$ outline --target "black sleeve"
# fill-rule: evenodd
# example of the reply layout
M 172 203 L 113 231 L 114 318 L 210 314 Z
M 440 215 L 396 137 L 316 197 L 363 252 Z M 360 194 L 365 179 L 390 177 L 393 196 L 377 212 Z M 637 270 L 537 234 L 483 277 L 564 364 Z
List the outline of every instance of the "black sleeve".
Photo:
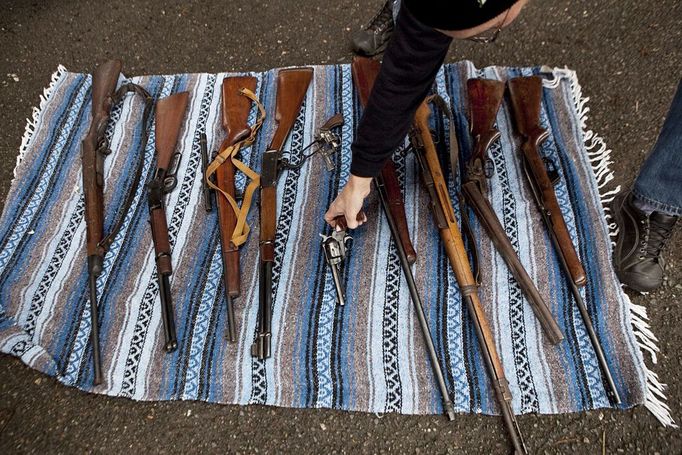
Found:
M 374 177 L 378 175 L 386 161 L 403 140 L 408 130 L 417 108 L 428 94 L 438 71 L 444 60 L 452 39 L 440 32 L 419 22 L 404 5 L 400 9 L 393 34 L 386 50 L 380 72 L 376 80 L 362 117 L 352 147 L 351 174 L 362 177 Z

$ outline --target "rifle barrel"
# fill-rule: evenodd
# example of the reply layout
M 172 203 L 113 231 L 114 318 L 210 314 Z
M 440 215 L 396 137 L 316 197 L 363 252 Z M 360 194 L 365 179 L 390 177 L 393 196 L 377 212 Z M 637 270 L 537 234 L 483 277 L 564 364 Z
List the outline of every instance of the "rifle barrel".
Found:
M 93 383 L 96 386 L 102 383 L 102 369 L 100 353 L 99 336 L 99 331 L 98 312 L 97 301 L 96 284 L 97 276 L 91 271 L 89 275 L 90 302 L 91 310 L 91 342 L 93 353 L 94 378 Z
M 505 426 L 515 449 L 515 454 L 527 454 L 528 452 L 519 427 L 511 406 L 512 397 L 509 388 L 508 382 L 504 376 L 499 376 L 495 366 L 494 359 L 497 355 L 496 352 L 490 352 L 487 345 L 484 341 L 486 337 L 483 327 L 487 327 L 487 322 L 482 321 L 478 318 L 477 303 L 480 308 L 480 303 L 474 300 L 473 294 L 465 297 L 469 313 L 474 321 L 474 326 L 481 349 L 481 353 L 492 384 Z
M 611 372 L 600 342 L 592 324 L 591 318 L 577 286 L 572 279 L 568 265 L 559 247 L 559 241 L 556 235 L 552 229 L 547 229 L 557 256 L 563 270 L 566 281 L 568 283 L 586 329 L 592 346 L 598 361 L 602 375 L 603 383 L 606 393 L 612 404 L 617 406 L 621 404 L 621 400 Z M 543 220 L 548 227 L 550 222 L 546 211 L 541 210 Z
M 466 198 L 469 206 L 473 208 L 477 216 L 495 247 L 502 257 L 512 275 L 523 291 L 543 330 L 551 343 L 556 345 L 565 338 L 547 305 L 515 252 L 511 243 L 506 235 L 502 226 L 493 209 L 475 182 L 463 182 L 462 191 Z
M 419 294 L 405 249 L 400 240 L 400 234 L 395 220 L 393 217 L 385 187 L 381 177 L 376 177 L 375 182 L 380 198 L 381 205 L 389 225 L 393 241 L 397 251 L 403 272 L 404 276 L 406 280 L 413 304 L 420 326 L 424 341 L 426 345 L 433 373 L 437 382 L 442 398 L 444 410 L 450 421 L 455 419 L 454 408 L 445 381 L 444 376 L 434 344 L 431 333 L 425 314 L 422 302 Z

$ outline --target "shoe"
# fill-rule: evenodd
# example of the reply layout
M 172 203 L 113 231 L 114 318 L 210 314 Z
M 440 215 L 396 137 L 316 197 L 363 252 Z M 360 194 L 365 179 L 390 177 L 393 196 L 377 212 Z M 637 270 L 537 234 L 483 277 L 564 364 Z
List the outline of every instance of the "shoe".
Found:
M 653 212 L 648 216 L 633 205 L 631 193 L 627 192 L 618 194 L 614 200 L 611 207 L 613 215 L 619 229 L 613 256 L 613 263 L 617 276 L 623 284 L 639 292 L 647 292 L 655 290 L 662 284 L 664 272 L 664 261 L 660 254 L 666 242 L 671 236 L 677 217 L 667 215 L 660 212 Z
M 353 52 L 366 56 L 374 56 L 384 50 L 394 29 L 393 10 L 393 0 L 387 0 L 383 6 L 367 25 L 353 35 L 351 41 Z

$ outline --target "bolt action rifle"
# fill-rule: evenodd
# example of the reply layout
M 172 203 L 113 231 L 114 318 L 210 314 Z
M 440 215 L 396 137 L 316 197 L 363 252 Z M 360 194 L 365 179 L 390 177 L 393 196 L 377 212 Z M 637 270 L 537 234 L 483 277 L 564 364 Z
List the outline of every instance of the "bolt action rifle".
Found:
M 273 294 L 272 285 L 272 270 L 275 258 L 275 245 L 277 217 L 276 210 L 276 188 L 281 162 L 282 148 L 293 126 L 312 78 L 313 68 L 280 69 L 277 80 L 276 117 L 277 127 L 269 146 L 263 155 L 260 182 L 260 242 L 259 309 L 256 339 L 252 346 L 252 356 L 261 359 L 270 358 L 271 327 Z
M 477 292 L 478 283 L 475 279 L 457 222 L 428 123 L 431 111 L 425 100 L 417 110 L 410 138 L 413 150 L 421 171 L 422 179 L 430 197 L 430 205 L 435 223 L 438 228 L 446 253 L 455 276 L 464 302 L 465 302 L 477 335 L 481 352 L 503 419 L 511 438 L 516 453 L 525 455 L 527 451 L 519 427 L 512 409 L 512 396 L 502 363 L 497 352 L 491 330 Z
M 408 287 L 415 312 L 419 322 L 422 334 L 428 353 L 434 376 L 437 382 L 443 403 L 443 408 L 450 421 L 455 419 L 454 408 L 445 381 L 443 371 L 434 344 L 419 293 L 410 266 L 416 261 L 416 255 L 410 239 L 399 182 L 395 173 L 395 168 L 392 160 L 388 160 L 380 174 L 374 181 L 379 195 L 383 210 L 388 222 L 392 237 Z M 380 63 L 375 60 L 359 57 L 355 57 L 352 64 L 353 79 L 363 105 L 367 103 L 375 80 L 380 70 Z
M 582 299 L 578 286 L 583 286 L 587 283 L 586 275 L 573 244 L 555 194 L 554 186 L 560 178 L 555 166 L 539 154 L 539 147 L 550 134 L 540 126 L 540 112 L 542 105 L 542 79 L 538 76 L 514 78 L 508 81 L 508 85 L 512 109 L 517 131 L 522 138 L 521 151 L 525 173 L 542 218 L 580 313 L 599 363 L 606 392 L 613 404 L 618 405 L 621 401 L 610 371 L 601 345 L 592 325 L 589 313 Z M 549 173 L 548 166 L 552 169 Z
M 116 91 L 117 84 L 123 63 L 119 60 L 111 60 L 97 67 L 92 76 L 92 117 L 90 127 L 82 142 L 82 149 L 81 153 L 83 188 L 85 202 L 86 246 L 89 281 L 89 294 L 91 318 L 91 342 L 93 353 L 94 379 L 93 385 L 102 384 L 102 371 L 99 341 L 99 329 L 96 282 L 103 269 L 104 257 L 123 223 L 125 215 L 132 204 L 136 189 L 141 178 L 143 158 L 130 184 L 128 194 L 108 235 L 104 236 L 104 160 L 111 151 L 105 134 L 111 109 L 117 103 L 128 93 L 133 92 L 142 96 L 145 102 L 142 124 L 143 128 L 142 143 L 144 148 L 148 133 L 148 121 L 153 105 L 151 97 L 145 89 L 133 83 L 124 84 Z
M 170 278 L 172 271 L 171 250 L 165 210 L 164 196 L 171 192 L 177 184 L 176 172 L 180 161 L 180 152 L 175 150 L 186 109 L 188 100 L 188 92 L 181 92 L 159 100 L 156 104 L 156 168 L 151 179 L 147 184 L 147 193 L 151 228 L 155 252 L 155 256 L 165 342 L 164 348 L 168 353 L 177 350 L 177 340 L 170 286 Z
M 467 83 L 470 124 L 470 131 L 474 141 L 473 152 L 465 167 L 461 190 L 468 204 L 472 207 L 495 247 L 524 293 L 550 342 L 555 345 L 563 340 L 563 335 L 550 310 L 517 255 L 504 229 L 486 196 L 487 192 L 487 179 L 491 176 L 493 169 L 492 160 L 487 156 L 487 151 L 491 144 L 501 136 L 494 126 L 497 112 L 503 99 L 505 87 L 504 82 L 486 79 L 469 79 Z M 455 144 L 451 144 L 450 154 L 459 154 Z

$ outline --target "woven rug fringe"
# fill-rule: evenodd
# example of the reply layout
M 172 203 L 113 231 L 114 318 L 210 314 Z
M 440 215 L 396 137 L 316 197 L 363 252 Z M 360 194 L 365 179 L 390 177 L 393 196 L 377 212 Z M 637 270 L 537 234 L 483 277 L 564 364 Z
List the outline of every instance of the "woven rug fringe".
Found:
M 18 168 L 23 159 L 26 152 L 33 138 L 42 112 L 53 92 L 60 78 L 66 74 L 67 70 L 64 66 L 60 64 L 57 69 L 50 78 L 50 82 L 41 95 L 39 105 L 32 108 L 31 118 L 27 120 L 25 130 L 22 138 L 13 173 L 12 185 L 17 177 Z
M 582 90 L 575 72 L 566 68 L 553 68 L 554 79 L 548 80 L 545 86 L 553 88 L 557 86 L 562 78 L 567 78 L 570 82 L 572 93 L 584 140 L 585 146 L 598 186 L 604 216 L 608 226 L 610 238 L 614 238 L 618 232 L 617 224 L 612 221 L 609 204 L 621 190 L 620 185 L 610 190 L 606 189 L 607 185 L 614 179 L 614 173 L 609 166 L 614 163 L 610 158 L 612 150 L 608 149 L 604 139 L 586 127 L 589 109 L 588 104 L 589 97 L 583 97 Z M 672 416 L 664 392 L 668 385 L 660 382 L 658 375 L 652 371 L 642 362 L 646 377 L 647 392 L 645 406 L 664 427 L 679 428 Z M 658 340 L 651 329 L 645 307 L 633 304 L 628 296 L 624 293 L 630 312 L 630 319 L 637 342 L 643 357 L 645 351 L 649 353 L 653 364 L 657 364 Z

